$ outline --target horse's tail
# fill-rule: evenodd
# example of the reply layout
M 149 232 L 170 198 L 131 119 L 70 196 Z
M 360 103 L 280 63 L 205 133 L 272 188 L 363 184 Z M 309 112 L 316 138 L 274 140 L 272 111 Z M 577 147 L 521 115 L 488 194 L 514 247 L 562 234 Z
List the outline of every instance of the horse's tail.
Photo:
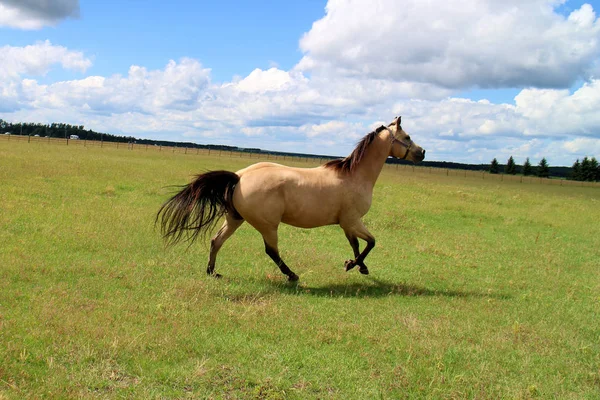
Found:
M 237 218 L 241 218 L 235 209 L 232 201 L 234 189 L 240 178 L 237 174 L 227 171 L 211 171 L 196 176 L 194 180 L 181 188 L 183 189 L 162 205 L 157 214 L 155 222 L 160 223 L 161 233 L 169 244 L 174 244 L 183 239 L 192 243 L 201 233 L 205 234 L 211 230 L 222 215 L 226 212 L 232 212 Z

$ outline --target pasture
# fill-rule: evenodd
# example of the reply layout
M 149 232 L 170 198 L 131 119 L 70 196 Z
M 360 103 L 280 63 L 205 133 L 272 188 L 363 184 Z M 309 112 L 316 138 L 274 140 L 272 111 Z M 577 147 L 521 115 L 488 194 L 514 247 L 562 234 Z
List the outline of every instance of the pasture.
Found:
M 279 246 L 284 259 L 300 277 L 299 283 L 289 283 L 265 253 L 260 235 L 245 223 L 219 252 L 218 270 L 225 278 L 218 280 L 205 276 L 208 241 L 166 248 L 154 226 L 154 214 L 173 190 L 165 187 L 187 183 L 192 175 L 210 169 L 239 169 L 259 160 L 150 151 L 0 141 L 0 398 L 256 398 L 265 399 L 530 398 L 595 399 L 600 389 L 600 188 L 528 184 L 439 175 L 385 168 L 376 186 L 372 209 L 363 220 L 378 242 L 367 261 L 371 276 L 343 272 L 343 263 L 353 253 L 339 226 L 306 230 L 281 226 Z

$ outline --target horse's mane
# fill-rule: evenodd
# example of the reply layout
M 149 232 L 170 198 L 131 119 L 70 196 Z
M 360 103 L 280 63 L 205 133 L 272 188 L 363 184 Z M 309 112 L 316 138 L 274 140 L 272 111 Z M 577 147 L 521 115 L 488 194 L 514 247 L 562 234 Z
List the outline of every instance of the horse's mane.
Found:
M 342 173 L 352 173 L 356 167 L 360 162 L 365 154 L 366 150 L 373 141 L 377 135 L 377 134 L 386 129 L 383 125 L 375 130 L 376 131 L 371 132 L 361 139 L 350 155 L 342 159 L 334 159 L 324 164 L 324 168 L 329 168 Z

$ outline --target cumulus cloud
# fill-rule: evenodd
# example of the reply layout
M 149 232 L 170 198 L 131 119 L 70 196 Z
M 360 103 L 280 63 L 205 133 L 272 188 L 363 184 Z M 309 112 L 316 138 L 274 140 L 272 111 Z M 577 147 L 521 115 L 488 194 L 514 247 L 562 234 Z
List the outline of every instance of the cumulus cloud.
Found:
M 363 1 L 351 0 L 329 0 L 326 9 L 326 16 L 314 23 L 311 30 L 301 38 L 300 47 L 305 54 L 297 68 L 306 71 L 331 70 L 347 76 L 377 78 L 397 81 L 424 82 L 448 88 L 471 88 L 528 87 L 565 88 L 581 78 L 589 77 L 591 65 L 600 55 L 600 24 L 592 7 L 586 3 L 566 17 L 556 12 L 554 8 L 563 2 L 554 0 L 505 1 L 487 0 L 406 0 L 400 4 L 394 0 Z
M 38 94 L 32 104 L 37 107 L 59 108 L 66 107 L 86 109 L 88 113 L 115 113 L 136 112 L 152 114 L 160 114 L 163 110 L 180 111 L 188 111 L 196 109 L 198 105 L 199 97 L 209 83 L 210 75 L 210 70 L 205 68 L 196 60 L 185 58 L 178 62 L 170 61 L 164 69 L 149 71 L 145 67 L 131 66 L 127 76 L 115 75 L 107 78 L 99 76 L 91 76 L 84 79 L 58 82 L 48 85 L 40 85 L 37 89 Z
M 516 110 L 525 120 L 521 131 L 526 135 L 551 135 L 555 136 L 566 135 L 575 135 L 600 137 L 600 116 L 598 112 L 600 105 L 600 80 L 595 79 L 586 83 L 572 94 L 567 90 L 527 89 L 520 92 L 515 98 Z
M 32 30 L 33 29 L 39 29 L 45 26 L 54 26 L 64 19 L 69 18 L 75 18 L 79 17 L 79 0 L 55 0 L 51 1 L 43 0 L 0 0 L 0 26 L 5 26 L 15 28 Z
M 57 65 L 64 69 L 83 73 L 92 65 L 92 61 L 80 52 L 69 50 L 65 47 L 52 45 L 49 41 L 45 41 L 24 47 L 0 46 L 0 96 L 0 110 L 6 112 L 23 107 L 28 108 L 32 107 L 32 103 L 44 96 L 44 89 L 37 86 L 37 81 L 25 78 L 22 75 L 37 76 L 43 76 L 53 67 Z
M 562 146 L 562 148 L 571 154 L 580 156 L 583 155 L 600 155 L 600 139 L 588 138 L 578 138 L 565 142 Z
M 45 75 L 53 65 L 59 64 L 66 69 L 84 72 L 92 65 L 92 61 L 86 57 L 81 52 L 69 50 L 65 47 L 53 45 L 50 40 L 23 47 L 4 46 L 0 48 L 0 79 L 15 78 L 25 74 L 30 75 Z
M 246 77 L 237 83 L 238 89 L 244 92 L 253 93 L 263 93 L 269 91 L 279 91 L 283 90 L 292 83 L 292 76 L 287 72 L 273 67 L 266 71 L 257 68 L 254 70 Z

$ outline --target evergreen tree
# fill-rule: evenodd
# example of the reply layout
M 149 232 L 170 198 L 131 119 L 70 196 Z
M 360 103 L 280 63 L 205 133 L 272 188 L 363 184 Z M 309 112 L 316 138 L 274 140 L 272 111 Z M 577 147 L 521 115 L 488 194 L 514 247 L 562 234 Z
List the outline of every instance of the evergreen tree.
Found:
M 517 172 L 516 165 L 513 157 L 511 156 L 510 156 L 505 167 L 505 173 L 508 174 L 515 175 Z
M 537 171 L 537 175 L 541 178 L 548 178 L 549 176 L 549 166 L 546 159 L 542 158 L 539 163 L 538 166 Z
M 586 181 L 592 181 L 595 174 L 593 170 L 592 172 L 590 160 L 587 156 L 585 156 L 581 163 L 581 168 L 580 173 L 581 179 L 579 180 Z
M 499 166 L 498 162 L 496 158 L 494 158 L 491 163 L 489 171 L 492 174 L 498 174 L 499 172 Z
M 527 158 L 523 166 L 523 175 L 526 176 L 531 175 L 533 172 L 531 164 L 529 160 L 529 158 Z
M 598 163 L 598 162 L 595 157 L 592 157 L 590 161 L 591 176 L 593 181 L 599 181 L 600 179 L 600 169 Z
M 582 180 L 581 177 L 581 165 L 579 160 L 578 158 L 574 164 L 573 163 L 571 177 L 574 180 L 578 181 Z

